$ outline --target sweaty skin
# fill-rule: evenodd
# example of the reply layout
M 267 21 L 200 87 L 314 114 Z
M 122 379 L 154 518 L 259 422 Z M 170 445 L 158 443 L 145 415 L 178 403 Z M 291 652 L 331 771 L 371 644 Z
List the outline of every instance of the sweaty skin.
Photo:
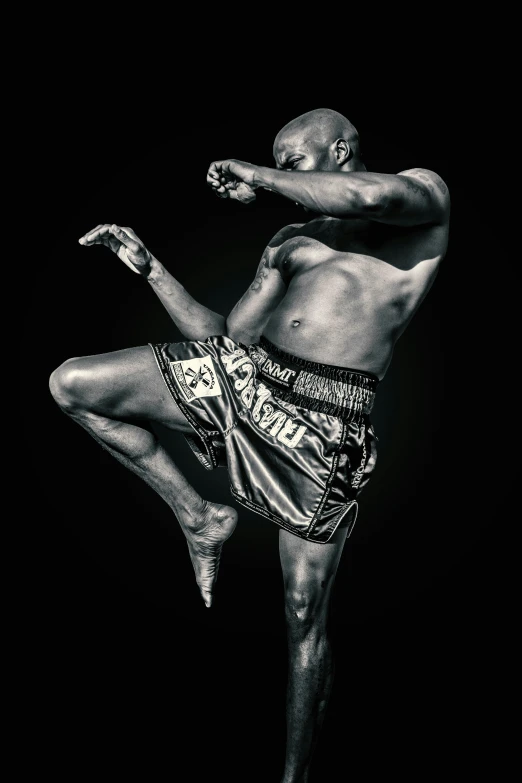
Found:
M 447 233 L 442 226 L 399 227 L 381 224 L 361 219 L 339 219 L 328 217 L 319 217 L 305 224 L 287 227 L 280 245 L 275 249 L 270 262 L 272 269 L 279 274 L 286 288 L 286 293 L 270 316 L 262 333 L 273 343 L 289 353 L 314 361 L 371 372 L 382 379 L 391 361 L 394 345 L 417 309 L 434 280 L 447 243 Z
M 335 156 L 321 157 L 311 143 L 306 144 L 285 144 L 286 156 L 279 154 L 280 162 L 298 154 L 295 165 L 289 173 L 278 161 L 278 170 L 256 167 L 237 161 L 218 162 L 219 181 L 211 168 L 208 181 L 216 190 L 218 182 L 225 183 L 217 194 L 231 196 L 230 183 L 235 184 L 238 176 L 248 179 L 252 190 L 261 186 L 298 200 L 313 217 L 308 223 L 288 225 L 276 234 L 264 252 L 254 282 L 229 315 L 226 324 L 228 334 L 242 343 L 256 342 L 262 334 L 278 347 L 301 358 L 372 373 L 382 380 L 390 363 L 395 345 L 434 281 L 448 242 L 449 203 L 446 185 L 437 174 L 425 169 L 412 169 L 392 176 L 367 172 L 359 162 L 358 168 L 335 168 Z
M 309 360 L 384 376 L 392 357 L 394 346 L 434 281 L 448 242 L 449 198 L 446 185 L 435 172 L 416 168 L 393 175 L 367 172 L 360 156 L 358 134 L 347 118 L 330 109 L 315 109 L 289 122 L 278 134 L 274 143 L 275 169 L 231 159 L 212 162 L 206 178 L 217 197 L 235 199 L 246 205 L 255 200 L 258 187 L 270 190 L 301 205 L 312 218 L 306 223 L 286 226 L 271 239 L 260 261 L 254 281 L 226 318 L 199 304 L 145 247 L 130 227 L 101 224 L 79 240 L 85 246 L 100 244 L 110 248 L 128 267 L 146 279 L 186 339 L 205 341 L 209 336 L 224 334 L 245 345 L 256 343 L 262 334 L 284 351 Z M 54 371 L 49 383 L 57 404 L 127 468 L 147 482 L 172 508 L 186 537 L 199 588 L 207 607 L 211 605 L 222 545 L 236 528 L 236 509 L 202 500 L 154 434 L 154 422 L 184 433 L 191 428 L 166 390 L 148 346 L 96 356 L 70 359 Z M 307 783 L 311 756 L 318 738 L 332 685 L 333 659 L 327 628 L 329 600 L 347 531 L 340 528 L 325 546 L 304 540 L 281 528 L 279 535 L 289 653 L 287 700 L 287 734 L 285 766 L 281 783 Z

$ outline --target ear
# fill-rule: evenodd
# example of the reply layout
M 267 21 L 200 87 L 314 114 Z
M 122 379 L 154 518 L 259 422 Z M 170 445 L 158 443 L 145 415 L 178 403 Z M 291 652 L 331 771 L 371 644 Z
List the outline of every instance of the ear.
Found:
M 351 147 L 349 143 L 344 139 L 341 138 L 336 140 L 335 145 L 335 151 L 336 161 L 339 166 L 341 166 L 348 162 L 353 156 L 353 152 Z

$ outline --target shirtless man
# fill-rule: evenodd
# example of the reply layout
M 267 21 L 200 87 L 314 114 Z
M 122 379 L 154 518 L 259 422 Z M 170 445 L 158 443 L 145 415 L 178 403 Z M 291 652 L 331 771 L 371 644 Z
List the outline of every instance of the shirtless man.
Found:
M 449 199 L 446 185 L 435 172 L 417 168 L 394 175 L 367 172 L 360 156 L 357 131 L 345 117 L 329 109 L 318 109 L 294 119 L 279 132 L 274 143 L 275 170 L 235 160 L 215 161 L 209 168 L 207 181 L 218 197 L 254 201 L 257 187 L 276 192 L 303 206 L 311 218 L 306 223 L 286 226 L 267 245 L 253 283 L 226 319 L 198 304 L 149 251 L 131 229 L 101 224 L 79 240 L 82 245 L 104 244 L 148 281 L 188 342 L 147 346 L 65 361 L 51 376 L 50 388 L 59 406 L 122 463 L 150 484 L 172 508 L 186 537 L 200 592 L 207 607 L 211 605 L 222 545 L 236 527 L 237 511 L 205 500 L 191 487 L 149 427 L 154 421 L 184 433 L 196 455 L 207 469 L 227 464 L 232 495 L 240 502 L 278 525 L 289 647 L 286 762 L 282 783 L 305 781 L 332 684 L 332 655 L 327 633 L 328 606 L 339 558 L 357 514 L 356 497 L 367 482 L 375 464 L 375 438 L 369 417 L 377 385 L 389 366 L 395 344 L 434 281 L 448 241 Z

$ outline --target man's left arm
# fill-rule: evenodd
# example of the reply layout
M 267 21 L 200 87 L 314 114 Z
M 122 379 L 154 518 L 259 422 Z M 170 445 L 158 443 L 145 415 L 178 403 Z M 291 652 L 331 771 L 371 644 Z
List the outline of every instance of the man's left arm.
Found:
M 215 189 L 218 196 L 245 200 L 238 191 L 238 184 L 244 183 L 255 198 L 255 188 L 263 187 L 288 198 L 317 213 L 339 218 L 357 217 L 398 225 L 436 224 L 445 222 L 449 212 L 449 199 L 447 186 L 435 172 L 419 168 L 407 170 L 396 175 L 366 172 L 286 171 L 258 166 L 234 160 L 212 163 L 207 180 Z

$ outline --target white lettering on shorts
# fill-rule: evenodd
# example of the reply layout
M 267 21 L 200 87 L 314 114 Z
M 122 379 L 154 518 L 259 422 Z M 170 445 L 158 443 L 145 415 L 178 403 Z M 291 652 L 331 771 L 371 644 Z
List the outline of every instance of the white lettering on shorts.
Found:
M 355 474 L 352 479 L 351 483 L 352 487 L 357 488 L 363 476 L 366 464 L 366 458 L 367 454 L 365 441 L 363 441 L 363 449 L 362 460 L 360 465 L 355 472 Z
M 204 358 L 184 360 L 176 362 L 170 362 L 173 375 L 183 395 L 187 401 L 197 398 L 209 396 L 217 396 L 222 394 L 222 393 L 212 360 L 209 356 Z
M 242 349 L 238 349 L 229 354 L 223 354 L 221 357 L 221 361 L 225 366 L 228 374 L 231 374 L 239 365 L 244 363 L 243 357 L 245 357 L 246 352 Z M 251 361 L 250 360 L 247 356 L 247 361 Z
M 281 410 L 268 403 L 267 403 L 262 406 L 263 412 L 262 418 L 259 422 L 259 427 L 262 429 L 266 429 L 271 428 L 268 430 L 272 435 L 276 436 L 287 419 L 287 415 Z
M 303 425 L 298 425 L 288 418 L 283 427 L 277 436 L 277 440 L 290 448 L 294 448 L 299 442 L 306 431 L 306 427 Z
M 277 363 L 269 359 L 268 359 L 259 367 L 263 372 L 270 376 L 281 380 L 289 384 L 292 376 L 296 376 L 296 371 L 283 367 L 283 368 Z
M 234 382 L 235 389 L 240 392 L 240 397 L 246 408 L 251 409 L 255 398 L 257 398 L 252 411 L 252 421 L 261 429 L 276 437 L 279 442 L 290 448 L 295 448 L 307 430 L 306 426 L 296 424 L 284 410 L 266 401 L 271 395 L 270 390 L 262 383 L 258 383 L 257 388 L 254 384 L 254 374 L 255 366 L 243 349 L 238 349 L 229 354 L 222 354 L 221 359 L 228 375 L 240 368 L 247 373 Z M 280 371 L 278 364 L 276 369 Z
M 255 422 L 259 422 L 261 418 L 261 410 L 263 405 L 267 399 L 271 394 L 270 390 L 262 383 L 260 383 L 255 391 L 258 397 L 253 409 L 252 416 Z

